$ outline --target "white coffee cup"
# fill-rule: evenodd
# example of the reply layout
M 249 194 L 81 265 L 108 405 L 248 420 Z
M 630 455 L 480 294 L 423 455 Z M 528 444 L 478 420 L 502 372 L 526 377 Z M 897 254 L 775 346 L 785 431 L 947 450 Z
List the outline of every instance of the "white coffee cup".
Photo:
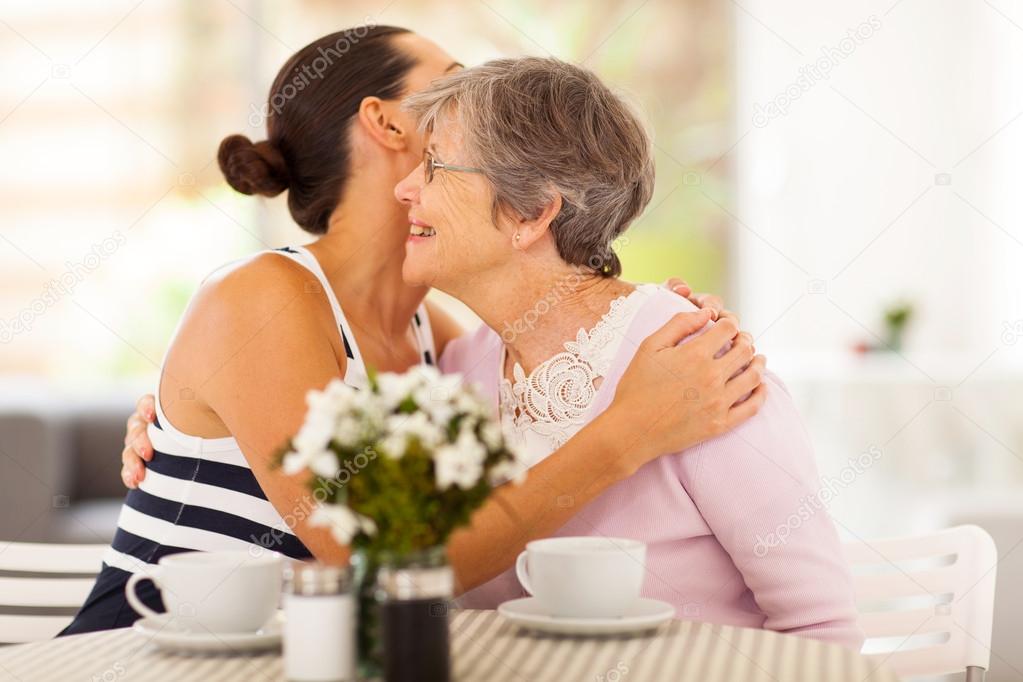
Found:
M 529 542 L 516 560 L 516 574 L 523 587 L 545 607 L 552 616 L 561 617 L 596 618 L 621 617 L 639 597 L 645 572 L 646 544 L 633 539 L 597 537 L 558 537 Z
M 136 584 L 144 580 L 152 580 L 159 590 L 168 614 L 179 620 L 182 626 L 217 633 L 254 632 L 267 623 L 279 605 L 282 580 L 282 561 L 279 553 L 267 551 L 256 557 L 245 551 L 216 551 L 212 552 L 183 552 L 162 557 L 156 566 L 130 577 L 125 587 L 127 602 L 139 613 L 147 617 L 164 616 L 147 607 L 135 593 Z

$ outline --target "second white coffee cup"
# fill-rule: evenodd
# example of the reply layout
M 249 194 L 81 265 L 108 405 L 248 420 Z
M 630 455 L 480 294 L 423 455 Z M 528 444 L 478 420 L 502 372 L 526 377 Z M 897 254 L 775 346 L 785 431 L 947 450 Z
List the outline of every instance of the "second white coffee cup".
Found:
M 640 596 L 645 570 L 646 544 L 636 540 L 620 538 L 592 537 L 561 537 L 532 541 L 526 545 L 526 550 L 517 557 L 516 574 L 523 587 L 545 607 L 553 617 L 608 618 L 621 617 Z
M 164 616 L 147 607 L 135 593 L 136 584 L 144 580 L 152 580 L 160 591 L 167 613 L 176 618 L 186 627 L 193 624 L 213 633 L 254 632 L 267 623 L 279 605 L 282 576 L 282 560 L 279 554 L 268 551 L 258 556 L 242 551 L 180 552 L 163 557 L 156 566 L 130 577 L 125 588 L 127 601 L 136 611 L 146 617 Z

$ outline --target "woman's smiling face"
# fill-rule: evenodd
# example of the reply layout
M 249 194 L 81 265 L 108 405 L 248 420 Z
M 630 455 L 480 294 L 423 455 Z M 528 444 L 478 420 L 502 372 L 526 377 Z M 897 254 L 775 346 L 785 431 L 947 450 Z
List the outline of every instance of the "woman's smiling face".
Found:
M 472 285 L 476 274 L 504 264 L 511 252 L 511 240 L 506 229 L 495 226 L 493 211 L 493 191 L 488 180 L 481 173 L 464 170 L 436 168 L 431 181 L 426 179 L 425 160 L 394 188 L 397 199 L 409 208 L 409 228 L 403 272 L 406 283 L 414 285 L 429 285 L 454 294 L 452 287 Z M 463 149 L 461 130 L 456 116 L 450 112 L 438 120 L 432 132 L 425 137 L 426 150 L 436 162 L 468 168 L 472 166 Z

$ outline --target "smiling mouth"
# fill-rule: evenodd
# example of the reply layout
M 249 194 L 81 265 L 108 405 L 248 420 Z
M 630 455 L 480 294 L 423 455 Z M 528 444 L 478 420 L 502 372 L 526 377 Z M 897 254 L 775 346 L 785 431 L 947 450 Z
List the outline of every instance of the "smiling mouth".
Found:
M 412 223 L 410 226 L 410 235 L 421 237 L 433 237 L 436 233 L 433 227 Z

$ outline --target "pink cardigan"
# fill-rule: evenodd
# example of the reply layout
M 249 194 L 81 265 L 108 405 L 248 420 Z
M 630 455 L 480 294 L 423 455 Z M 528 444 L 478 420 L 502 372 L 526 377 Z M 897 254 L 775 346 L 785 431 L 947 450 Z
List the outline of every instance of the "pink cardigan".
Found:
M 663 456 L 644 465 L 633 476 L 610 487 L 557 532 L 556 536 L 599 535 L 636 538 L 649 545 L 643 595 L 672 603 L 679 618 L 772 630 L 835 642 L 857 650 L 862 644 L 851 578 L 835 528 L 815 495 L 820 487 L 811 444 L 787 390 L 778 378 L 767 372 L 768 398 L 758 414 L 732 431 L 682 452 Z M 496 332 L 485 326 L 449 343 L 439 362 L 443 372 L 460 372 L 497 406 L 502 339 Z M 677 312 L 693 310 L 693 304 L 665 290 L 657 290 L 635 316 L 613 364 L 591 405 L 590 419 L 608 407 L 616 386 L 640 342 Z M 494 608 L 505 600 L 526 596 L 511 569 L 466 594 L 458 601 L 465 608 Z

